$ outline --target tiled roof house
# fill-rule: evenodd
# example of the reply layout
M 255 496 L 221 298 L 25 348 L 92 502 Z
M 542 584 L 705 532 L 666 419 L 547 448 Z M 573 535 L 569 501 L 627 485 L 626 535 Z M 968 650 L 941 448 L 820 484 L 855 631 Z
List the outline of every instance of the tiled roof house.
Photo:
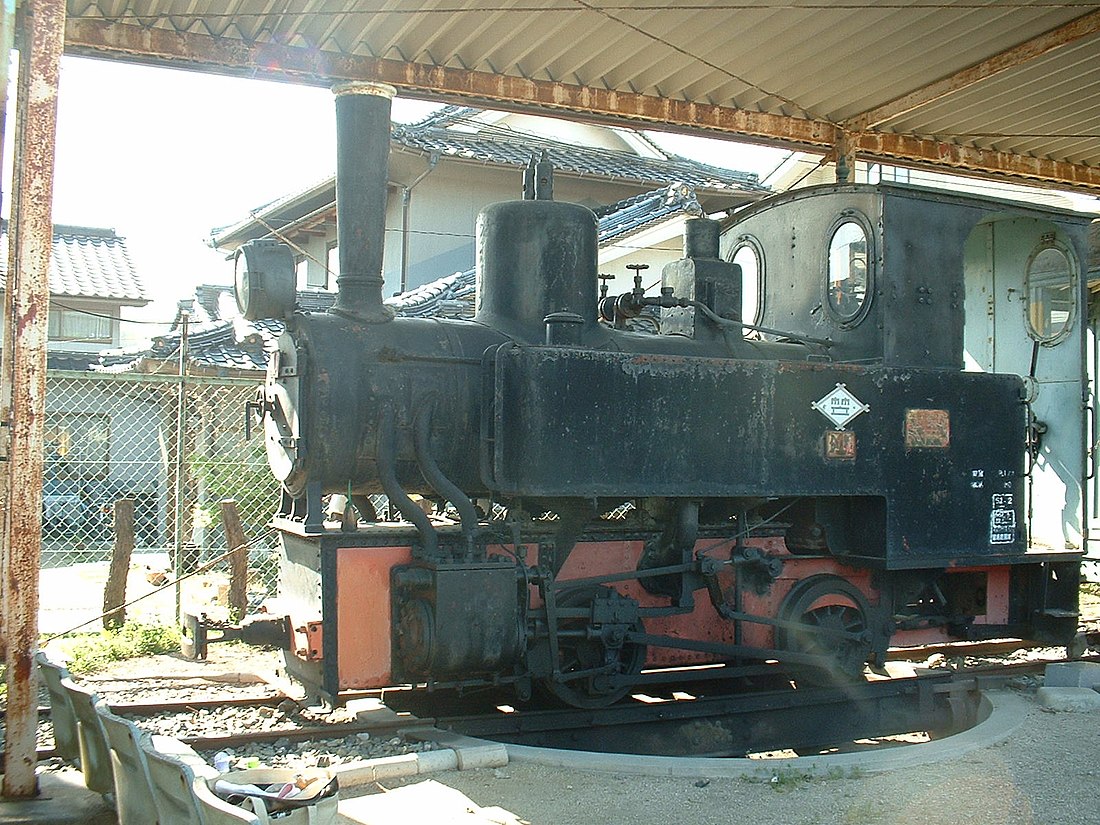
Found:
M 104 347 L 118 346 L 120 338 L 119 320 L 121 308 L 143 306 L 149 302 L 144 286 L 131 261 L 125 240 L 110 229 L 55 225 L 49 275 L 51 299 L 49 323 L 48 364 L 53 369 L 86 369 Z M 8 263 L 7 222 L 0 225 L 0 289 L 5 288 Z
M 557 119 L 448 106 L 417 124 L 395 124 L 392 129 L 384 259 L 387 295 L 407 292 L 436 280 L 441 273 L 466 271 L 474 264 L 474 229 L 479 210 L 491 203 L 521 197 L 522 172 L 533 155 L 545 155 L 555 166 L 554 199 L 583 204 L 599 212 L 614 204 L 637 198 L 649 201 L 655 191 L 668 192 L 675 183 L 689 192 L 704 214 L 727 213 L 762 197 L 767 191 L 753 174 L 702 164 L 664 151 L 642 133 L 628 129 L 574 123 Z M 252 238 L 277 237 L 297 247 L 299 264 L 299 289 L 332 290 L 337 266 L 335 219 L 335 181 L 330 178 L 305 191 L 294 193 L 258 209 L 237 224 L 212 231 L 211 244 L 229 252 Z M 645 262 L 656 268 L 680 256 L 677 231 L 670 237 L 645 242 Z M 601 259 L 601 270 L 626 277 L 626 265 L 638 259 L 623 250 Z
M 682 256 L 682 224 L 685 217 L 728 212 L 754 201 L 768 192 L 754 175 L 711 166 L 666 153 L 640 132 L 448 105 L 420 123 L 392 127 L 384 271 L 388 301 L 402 315 L 466 317 L 472 314 L 474 291 L 474 229 L 478 212 L 487 204 L 521 197 L 522 171 L 534 154 L 543 154 L 555 164 L 555 199 L 588 205 L 599 217 L 600 271 L 618 277 L 612 288 L 629 288 L 627 263 L 648 263 L 656 280 L 663 264 Z M 264 368 L 265 352 L 282 326 L 277 322 L 250 324 L 237 317 L 229 286 L 199 286 L 193 299 L 182 301 L 175 329 L 155 339 L 148 350 L 104 353 L 100 370 L 162 370 L 166 362 L 178 358 L 182 312 L 189 316 L 189 361 L 193 370 L 214 374 L 254 373 Z M 230 252 L 250 239 L 274 236 L 298 249 L 298 307 L 304 311 L 324 311 L 332 303 L 336 271 L 335 182 L 332 178 L 259 208 L 241 222 L 212 232 L 212 245 Z
M 171 332 L 155 338 L 149 349 L 103 353 L 98 369 L 106 371 L 160 371 L 166 363 L 178 359 L 182 333 L 181 328 L 183 313 L 187 312 L 189 327 L 189 363 L 192 371 L 210 375 L 257 374 L 266 368 L 266 354 L 282 330 L 282 322 L 271 320 L 249 322 L 239 317 L 230 286 L 208 284 L 197 287 L 195 298 L 182 301 Z M 632 248 L 629 240 L 645 232 L 681 230 L 683 218 L 701 215 L 703 210 L 691 186 L 674 184 L 604 207 L 597 211 L 599 244 L 603 252 L 614 252 L 617 243 Z M 429 316 L 463 318 L 472 317 L 475 288 L 475 270 L 470 268 L 438 279 L 386 300 L 400 315 L 419 317 Z M 325 311 L 334 301 L 335 293 L 303 289 L 298 294 L 298 309 L 309 312 Z

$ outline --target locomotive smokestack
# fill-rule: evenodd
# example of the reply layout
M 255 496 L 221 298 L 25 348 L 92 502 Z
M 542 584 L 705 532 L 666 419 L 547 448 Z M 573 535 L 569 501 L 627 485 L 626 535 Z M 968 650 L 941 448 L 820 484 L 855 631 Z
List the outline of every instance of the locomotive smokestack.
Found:
M 397 92 L 393 87 L 379 83 L 357 82 L 334 86 L 337 124 L 337 160 L 336 189 L 339 272 L 337 283 L 338 294 L 332 312 L 371 323 L 385 322 L 393 318 L 394 312 L 383 304 L 383 246 L 387 192 L 391 100 Z

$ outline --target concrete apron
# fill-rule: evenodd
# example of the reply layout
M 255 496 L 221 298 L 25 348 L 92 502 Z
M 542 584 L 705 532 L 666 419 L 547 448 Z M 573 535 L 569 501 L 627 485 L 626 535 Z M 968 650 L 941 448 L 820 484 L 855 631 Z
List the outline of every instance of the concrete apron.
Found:
M 38 775 L 39 795 L 32 799 L 14 801 L 0 800 L 0 824 L 5 825 L 106 825 L 117 825 L 118 821 L 115 812 L 100 795 L 89 790 L 84 785 L 83 776 L 79 770 L 71 769 L 57 772 L 45 772 Z
M 1005 740 L 1022 722 L 1030 703 L 1008 692 L 984 693 L 978 711 L 981 722 L 967 731 L 933 742 L 855 753 L 768 760 L 646 756 L 569 751 L 489 742 L 432 730 L 409 731 L 417 738 L 436 740 L 443 750 L 374 760 L 337 771 L 342 785 L 349 787 L 384 778 L 430 773 L 434 771 L 498 766 L 510 761 L 543 764 L 571 770 L 598 771 L 623 774 L 701 778 L 767 778 L 781 771 L 821 775 L 833 772 L 878 773 L 947 760 Z M 39 774 L 40 796 L 30 801 L 0 801 L 0 825 L 30 825 L 37 822 L 52 825 L 116 825 L 115 811 L 98 795 L 86 789 L 78 769 Z
M 979 723 L 966 731 L 935 741 L 855 753 L 832 754 L 784 759 L 712 758 L 675 757 L 569 751 L 510 744 L 506 745 L 509 761 L 533 763 L 581 771 L 598 771 L 622 774 L 719 779 L 736 778 L 765 778 L 789 771 L 802 775 L 824 775 L 830 773 L 879 773 L 948 760 L 1005 740 L 1023 723 L 1029 704 L 1026 700 L 1007 692 L 984 693 L 978 710 Z

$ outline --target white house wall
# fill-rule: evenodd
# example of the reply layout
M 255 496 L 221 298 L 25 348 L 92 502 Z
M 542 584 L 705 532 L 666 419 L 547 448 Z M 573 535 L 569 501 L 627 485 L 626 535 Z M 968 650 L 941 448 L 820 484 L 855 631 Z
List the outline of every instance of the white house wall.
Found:
M 522 198 L 522 171 L 444 160 L 412 189 L 409 211 L 409 256 L 406 288 L 411 289 L 447 275 L 473 267 L 475 259 L 475 230 L 478 213 L 488 204 Z M 391 185 L 387 208 L 384 256 L 385 296 L 399 291 L 402 265 L 402 185 L 409 185 L 428 168 L 424 158 L 395 155 L 391 160 Z M 594 208 L 648 191 L 657 185 L 609 181 L 597 178 L 576 178 L 559 173 L 555 179 L 555 200 L 582 204 Z M 325 235 L 299 235 L 294 242 L 308 253 L 306 266 L 314 280 L 324 268 L 329 244 L 335 241 L 335 229 L 330 227 Z M 645 253 L 615 264 L 615 272 L 625 273 L 625 263 L 635 260 L 650 264 L 658 278 L 665 259 L 672 260 L 680 256 L 678 252 L 671 256 Z M 335 281 L 330 279 L 328 290 L 335 290 Z M 660 245 L 680 247 L 677 239 L 673 244 Z M 298 288 L 307 288 L 303 278 Z
M 120 323 L 116 320 L 111 320 L 111 336 L 109 342 L 89 342 L 77 340 L 52 340 L 48 342 L 48 351 L 53 352 L 59 351 L 81 353 L 95 353 L 104 349 L 121 346 Z M 84 311 L 115 319 L 120 318 L 123 310 L 119 303 L 99 302 L 65 296 L 55 296 L 51 299 L 57 309 L 62 304 L 71 310 Z M 4 319 L 0 313 L 0 336 L 4 329 Z

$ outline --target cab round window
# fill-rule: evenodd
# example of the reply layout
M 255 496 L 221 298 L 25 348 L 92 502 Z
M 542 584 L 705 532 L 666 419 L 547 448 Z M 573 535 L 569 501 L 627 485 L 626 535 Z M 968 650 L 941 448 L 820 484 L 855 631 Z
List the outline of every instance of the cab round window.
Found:
M 761 311 L 760 299 L 762 288 L 763 264 L 761 252 L 757 245 L 750 239 L 744 239 L 736 249 L 732 257 L 732 262 L 740 266 L 741 274 L 741 321 L 750 324 L 757 323 Z M 748 330 L 743 331 L 748 334 Z
M 1034 252 L 1029 260 L 1025 275 L 1027 302 L 1026 310 L 1030 334 L 1040 342 L 1053 342 L 1060 339 L 1072 324 L 1076 308 L 1075 284 L 1075 269 L 1068 255 L 1061 247 L 1047 246 Z
M 829 307 L 841 321 L 849 321 L 857 316 L 868 298 L 869 288 L 868 240 L 866 230 L 862 224 L 853 220 L 841 222 L 834 231 L 830 240 L 827 277 L 827 291 Z

